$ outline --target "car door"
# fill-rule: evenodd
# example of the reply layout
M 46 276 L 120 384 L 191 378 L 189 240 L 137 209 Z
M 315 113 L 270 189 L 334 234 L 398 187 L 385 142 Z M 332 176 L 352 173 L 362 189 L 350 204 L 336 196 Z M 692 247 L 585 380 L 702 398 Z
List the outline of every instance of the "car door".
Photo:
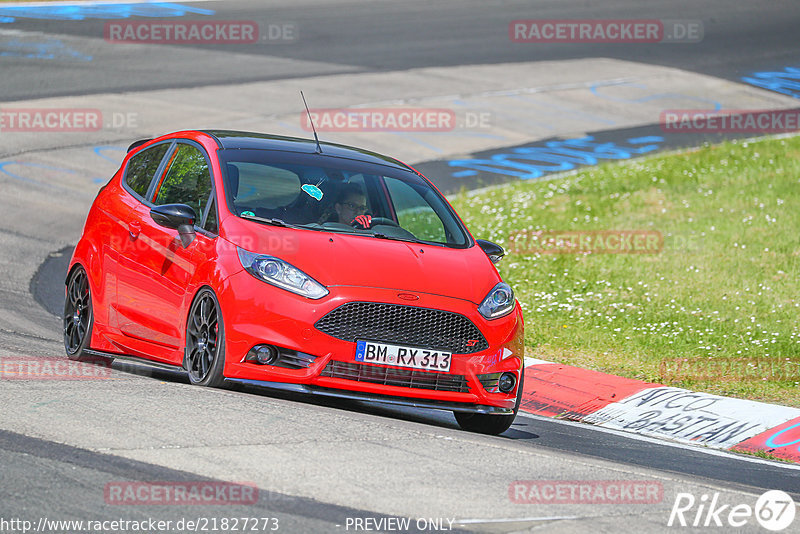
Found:
M 190 141 L 178 141 L 168 154 L 167 161 L 150 192 L 151 201 L 142 203 L 134 209 L 131 215 L 131 224 L 138 224 L 135 247 L 131 247 L 121 256 L 118 280 L 118 304 L 120 331 L 126 338 L 124 342 L 129 351 L 172 363 L 181 363 L 183 354 L 183 328 L 189 302 L 187 289 L 202 255 L 196 254 L 196 248 L 210 249 L 205 240 L 213 239 L 213 235 L 202 228 L 203 223 L 215 231 L 217 212 L 211 213 L 213 205 L 212 179 L 208 157 L 200 146 Z M 197 233 L 196 240 L 184 249 L 176 230 L 163 227 L 155 223 L 150 215 L 152 206 L 174 203 L 186 204 L 193 208 L 198 216 L 195 224 Z
M 158 175 L 167 154 L 173 143 L 171 140 L 147 148 L 131 157 L 125 167 L 121 181 L 122 190 L 118 194 L 110 195 L 101 208 L 107 215 L 110 223 L 98 229 L 103 238 L 102 256 L 104 279 L 103 291 L 108 301 L 108 316 L 105 322 L 110 328 L 112 333 L 118 333 L 119 323 L 117 309 L 118 305 L 117 282 L 119 271 L 120 256 L 129 253 L 131 248 L 136 246 L 134 235 L 139 224 L 133 221 L 132 212 L 146 200 L 154 178 Z

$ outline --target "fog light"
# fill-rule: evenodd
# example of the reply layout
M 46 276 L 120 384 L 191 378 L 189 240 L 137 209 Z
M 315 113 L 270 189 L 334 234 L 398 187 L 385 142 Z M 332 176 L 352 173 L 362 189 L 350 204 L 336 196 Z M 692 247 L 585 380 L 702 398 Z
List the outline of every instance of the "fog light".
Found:
M 506 372 L 501 375 L 498 383 L 498 387 L 501 392 L 506 393 L 510 392 L 514 389 L 517 380 L 515 374 L 508 372 Z
M 262 365 L 267 365 L 275 363 L 278 359 L 278 352 L 276 348 L 270 345 L 255 345 L 248 353 L 245 360 L 254 361 Z

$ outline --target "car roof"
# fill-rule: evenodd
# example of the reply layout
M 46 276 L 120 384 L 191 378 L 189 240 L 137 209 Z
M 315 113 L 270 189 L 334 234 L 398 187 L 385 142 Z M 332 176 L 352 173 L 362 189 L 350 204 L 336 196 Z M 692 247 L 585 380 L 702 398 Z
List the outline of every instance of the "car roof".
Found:
M 213 137 L 221 149 L 254 149 L 313 154 L 318 153 L 315 140 L 259 133 L 225 130 L 204 130 L 201 132 Z M 414 172 L 412 168 L 393 158 L 369 151 L 350 146 L 326 142 L 320 142 L 323 156 L 342 158 L 383 165 Z

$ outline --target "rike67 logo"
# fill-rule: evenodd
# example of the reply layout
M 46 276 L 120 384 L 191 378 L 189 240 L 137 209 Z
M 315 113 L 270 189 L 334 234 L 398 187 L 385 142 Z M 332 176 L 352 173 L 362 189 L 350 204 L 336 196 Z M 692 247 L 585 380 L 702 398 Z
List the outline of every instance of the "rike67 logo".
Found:
M 698 499 L 691 493 L 678 493 L 672 508 L 667 525 L 671 527 L 724 527 L 728 530 L 753 524 L 753 518 L 762 527 L 770 531 L 782 531 L 793 523 L 796 513 L 796 506 L 791 496 L 781 490 L 770 490 L 760 496 L 754 506 L 745 503 L 733 504 L 720 502 L 720 493 L 716 492 L 711 496 L 704 494 Z

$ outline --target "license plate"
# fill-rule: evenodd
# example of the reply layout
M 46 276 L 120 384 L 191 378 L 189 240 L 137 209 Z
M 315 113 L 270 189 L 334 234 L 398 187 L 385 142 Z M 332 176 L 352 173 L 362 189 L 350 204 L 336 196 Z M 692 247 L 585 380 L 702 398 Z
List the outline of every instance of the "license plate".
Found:
M 424 370 L 448 372 L 450 370 L 452 353 L 413 347 L 408 347 L 365 341 L 357 341 L 355 361 L 381 365 L 389 365 Z

